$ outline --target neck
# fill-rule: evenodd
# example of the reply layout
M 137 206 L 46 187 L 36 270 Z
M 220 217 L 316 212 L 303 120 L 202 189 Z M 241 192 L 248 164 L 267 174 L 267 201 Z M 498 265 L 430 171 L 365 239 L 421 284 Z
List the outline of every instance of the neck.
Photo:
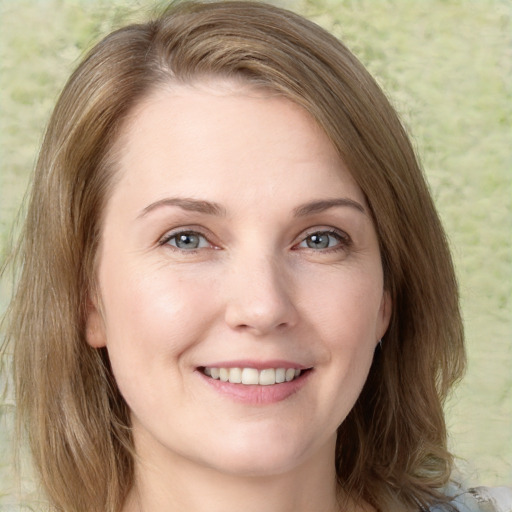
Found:
M 137 452 L 142 456 L 136 461 L 135 483 L 122 512 L 166 512 L 186 510 L 192 512 L 238 512 L 242 510 L 249 512 L 260 512 L 265 509 L 274 512 L 332 512 L 363 510 L 356 507 L 346 499 L 342 508 L 339 504 L 334 463 L 334 438 L 312 457 L 288 471 L 279 474 L 250 476 L 223 472 L 213 468 L 203 466 L 184 458 L 177 459 L 175 454 L 156 457 L 153 450 L 153 456 L 144 458 L 145 450 L 136 442 Z

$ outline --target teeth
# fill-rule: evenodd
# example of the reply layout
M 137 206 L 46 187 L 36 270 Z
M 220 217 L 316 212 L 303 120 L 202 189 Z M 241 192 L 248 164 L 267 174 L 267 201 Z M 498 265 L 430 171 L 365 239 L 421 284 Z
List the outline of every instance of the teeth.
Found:
M 253 368 L 224 368 L 206 367 L 202 370 L 204 374 L 214 379 L 226 382 L 248 385 L 264 385 L 264 386 L 277 384 L 285 382 L 290 382 L 301 375 L 301 370 L 292 368 L 270 368 L 259 371 Z
M 242 371 L 242 384 L 251 385 L 255 385 L 259 384 L 259 374 L 258 370 L 251 368 L 244 368 Z
M 275 370 L 273 369 L 265 369 L 260 372 L 259 379 L 259 384 L 262 385 L 271 385 L 276 383 Z
M 231 368 L 229 371 L 229 382 L 234 383 L 241 383 L 242 381 L 242 370 L 239 368 Z

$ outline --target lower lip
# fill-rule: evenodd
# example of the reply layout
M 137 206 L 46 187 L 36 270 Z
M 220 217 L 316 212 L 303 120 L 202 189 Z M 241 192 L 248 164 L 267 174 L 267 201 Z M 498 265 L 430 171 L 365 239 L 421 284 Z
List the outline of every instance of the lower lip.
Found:
M 202 378 L 205 383 L 218 393 L 232 399 L 238 402 L 253 405 L 263 405 L 275 403 L 285 400 L 298 392 L 306 384 L 310 377 L 312 370 L 305 371 L 297 378 L 291 381 L 272 385 L 251 385 L 237 384 L 226 382 L 206 376 L 201 371 L 197 370 L 198 375 Z

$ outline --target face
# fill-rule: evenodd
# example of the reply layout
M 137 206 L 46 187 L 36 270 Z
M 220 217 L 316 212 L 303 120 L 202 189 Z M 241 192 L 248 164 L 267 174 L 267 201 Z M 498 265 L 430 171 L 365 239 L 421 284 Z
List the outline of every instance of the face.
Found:
M 233 85 L 178 86 L 154 93 L 135 109 L 118 141 L 119 175 L 104 214 L 97 275 L 98 293 L 90 310 L 87 325 L 87 339 L 94 348 L 106 345 L 117 384 L 131 411 L 136 445 L 143 456 L 172 461 L 183 461 L 237 474 L 279 474 L 319 457 L 333 457 L 336 429 L 352 408 L 367 377 L 377 341 L 386 331 L 390 312 L 389 298 L 383 289 L 383 274 L 376 234 L 364 196 L 323 132 L 303 109 L 282 97 Z

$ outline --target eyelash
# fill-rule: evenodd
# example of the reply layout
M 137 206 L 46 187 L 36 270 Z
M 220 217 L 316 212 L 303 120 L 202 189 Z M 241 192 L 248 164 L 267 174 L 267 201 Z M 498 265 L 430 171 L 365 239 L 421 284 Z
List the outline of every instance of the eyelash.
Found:
M 170 240 L 176 239 L 180 236 L 197 236 L 205 240 L 211 248 L 212 244 L 206 235 L 196 230 L 181 230 L 176 232 L 172 232 L 167 234 L 162 237 L 158 243 L 158 245 L 162 246 L 166 245 L 170 246 L 174 250 L 184 252 L 193 253 L 200 249 L 205 247 L 201 247 L 190 249 L 182 249 L 176 246 L 169 244 Z
M 327 235 L 336 239 L 338 243 L 331 247 L 324 248 L 319 250 L 305 247 L 305 249 L 308 249 L 314 252 L 324 252 L 322 253 L 336 252 L 346 250 L 351 246 L 352 242 L 349 236 L 344 232 L 338 230 L 332 229 L 317 229 L 306 233 L 305 235 L 299 243 L 293 246 L 295 248 L 306 242 L 308 239 L 314 235 Z
M 294 250 L 300 250 L 300 244 L 307 243 L 307 239 L 315 235 L 327 235 L 336 239 L 338 243 L 331 247 L 316 249 L 309 247 L 304 247 L 304 249 L 316 252 L 328 253 L 346 250 L 351 246 L 352 242 L 349 236 L 345 233 L 341 231 L 333 229 L 317 229 L 305 233 L 302 239 L 291 248 Z M 216 248 L 209 240 L 207 235 L 204 234 L 199 231 L 190 229 L 192 230 L 182 230 L 166 234 L 159 240 L 158 245 L 161 246 L 167 245 L 174 250 L 182 252 L 193 253 L 206 247 L 200 247 L 189 249 L 183 249 L 168 243 L 172 240 L 184 235 L 197 236 L 206 241 L 209 246 L 208 248 Z

